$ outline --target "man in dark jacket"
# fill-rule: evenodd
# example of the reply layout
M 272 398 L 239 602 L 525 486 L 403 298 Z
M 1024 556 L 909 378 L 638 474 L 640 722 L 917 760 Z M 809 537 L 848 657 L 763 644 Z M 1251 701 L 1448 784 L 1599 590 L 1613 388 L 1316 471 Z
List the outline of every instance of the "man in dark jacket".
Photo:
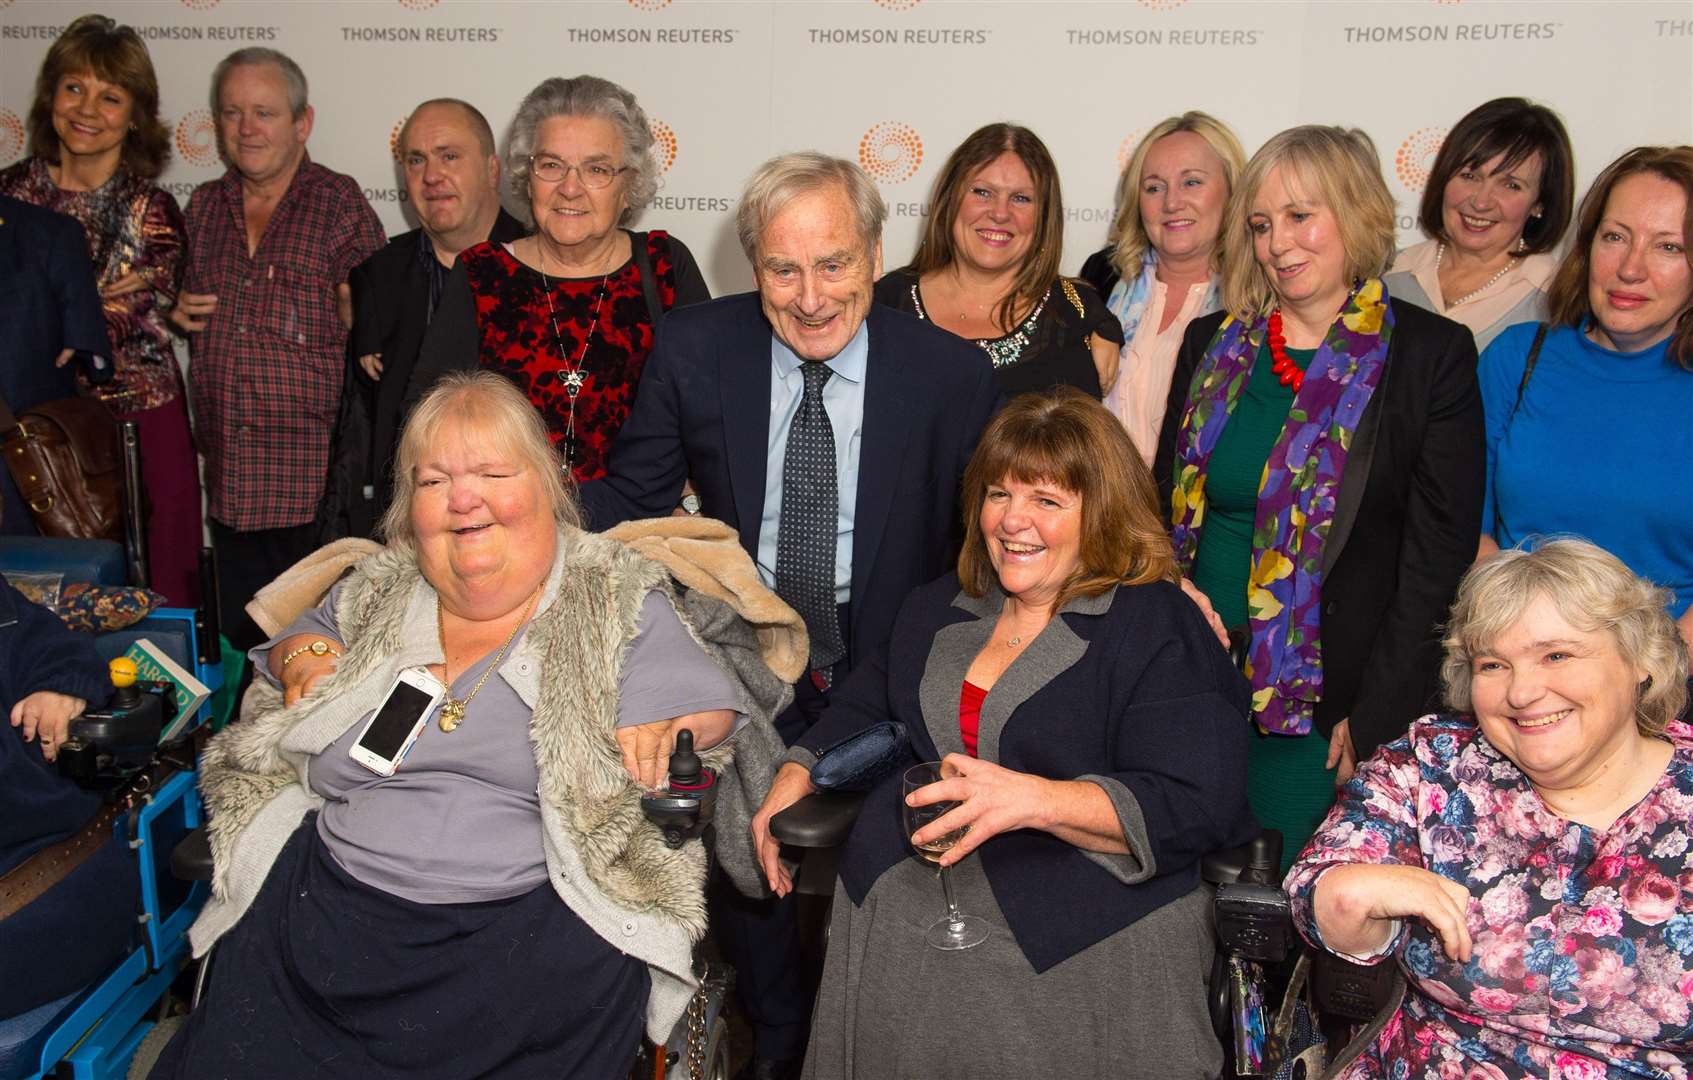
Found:
M 419 104 L 403 126 L 396 146 L 404 174 L 408 198 L 421 226 L 395 238 L 353 270 L 350 279 L 354 316 L 349 342 L 349 364 L 323 505 L 318 516 L 325 541 L 349 535 L 371 536 L 390 499 L 392 457 L 403 418 L 405 392 L 426 331 L 441 296 L 441 287 L 461 251 L 486 241 L 506 243 L 526 234 L 522 224 L 502 208 L 499 200 L 500 166 L 492 130 L 483 114 L 467 102 L 443 97 Z

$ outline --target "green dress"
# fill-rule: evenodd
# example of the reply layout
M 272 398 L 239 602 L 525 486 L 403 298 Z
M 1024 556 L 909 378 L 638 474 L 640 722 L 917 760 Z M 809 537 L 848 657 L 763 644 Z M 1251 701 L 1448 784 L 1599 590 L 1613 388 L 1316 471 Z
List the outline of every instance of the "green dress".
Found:
M 1204 592 L 1227 627 L 1239 627 L 1248 624 L 1247 593 L 1258 492 L 1269 453 L 1282 432 L 1294 395 L 1271 371 L 1272 359 L 1266 344 L 1255 357 L 1252 373 L 1207 463 L 1205 518 L 1191 573 L 1194 584 Z M 1260 825 L 1279 830 L 1285 837 L 1281 869 L 1284 874 L 1334 802 L 1334 771 L 1325 767 L 1329 740 L 1315 732 L 1302 736 L 1270 735 L 1256 729 L 1249 746 L 1248 798 Z M 1318 350 L 1286 350 L 1301 372 L 1307 368 Z

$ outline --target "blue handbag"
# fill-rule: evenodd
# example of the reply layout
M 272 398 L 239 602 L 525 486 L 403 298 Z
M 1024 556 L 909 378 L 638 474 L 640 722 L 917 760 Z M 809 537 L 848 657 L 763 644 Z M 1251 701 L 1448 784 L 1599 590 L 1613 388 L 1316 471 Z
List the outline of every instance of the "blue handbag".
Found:
M 845 738 L 822 750 L 811 770 L 811 781 L 818 790 L 829 792 L 865 792 L 911 757 L 909 739 L 904 725 L 890 721 L 883 721 Z

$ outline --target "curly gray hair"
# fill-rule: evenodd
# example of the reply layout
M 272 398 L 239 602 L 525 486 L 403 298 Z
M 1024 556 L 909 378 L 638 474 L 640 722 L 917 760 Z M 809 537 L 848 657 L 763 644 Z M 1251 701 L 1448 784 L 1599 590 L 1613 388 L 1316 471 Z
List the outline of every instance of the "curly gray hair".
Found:
M 649 203 L 658 189 L 659 168 L 648 117 L 632 93 L 611 81 L 586 74 L 571 78 L 555 77 L 541 82 L 523 99 L 513 120 L 506 156 L 506 172 L 510 191 L 519 198 L 523 217 L 528 217 L 530 158 L 536 151 L 536 136 L 541 122 L 556 117 L 597 117 L 611 122 L 620 134 L 624 148 L 624 166 L 630 170 L 625 199 L 627 204 L 621 225 Z

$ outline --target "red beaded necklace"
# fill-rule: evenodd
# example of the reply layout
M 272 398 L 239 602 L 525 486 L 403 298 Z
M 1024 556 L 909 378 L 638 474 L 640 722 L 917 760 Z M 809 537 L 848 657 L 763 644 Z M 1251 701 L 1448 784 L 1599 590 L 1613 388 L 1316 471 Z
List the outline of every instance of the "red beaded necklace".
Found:
M 1279 306 L 1272 311 L 1268 321 L 1268 343 L 1272 359 L 1271 371 L 1282 385 L 1290 387 L 1296 396 L 1300 392 L 1306 373 L 1299 369 L 1286 351 L 1286 341 L 1282 328 L 1282 315 Z

